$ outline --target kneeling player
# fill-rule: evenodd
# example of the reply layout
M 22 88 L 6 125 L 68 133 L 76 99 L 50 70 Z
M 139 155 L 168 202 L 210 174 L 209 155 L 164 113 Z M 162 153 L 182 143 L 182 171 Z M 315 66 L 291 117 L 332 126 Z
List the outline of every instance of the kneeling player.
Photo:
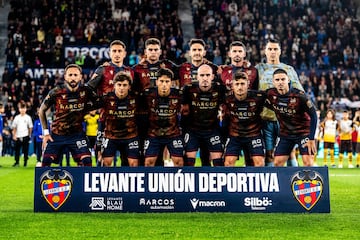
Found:
M 238 158 L 240 150 L 243 149 L 249 152 L 254 166 L 264 166 L 264 159 L 265 151 L 263 138 L 261 133 L 262 123 L 260 115 L 261 111 L 262 111 L 265 99 L 265 95 L 260 92 L 249 90 L 249 83 L 247 74 L 243 72 L 235 72 L 232 82 L 232 92 L 227 96 L 225 104 L 225 122 L 229 127 L 229 136 L 225 148 L 225 166 L 235 166 L 235 163 Z
M 290 88 L 290 81 L 286 71 L 282 69 L 276 69 L 273 74 L 273 83 L 275 88 L 268 89 L 266 92 L 267 93 L 266 106 L 272 109 L 275 113 L 280 125 L 280 132 L 274 152 L 275 157 L 274 164 L 276 166 L 283 166 L 288 159 L 291 152 L 295 145 L 298 143 L 304 166 L 313 166 L 314 155 L 317 151 L 314 137 L 317 124 L 317 117 L 316 110 L 313 104 L 303 91 L 298 90 L 294 88 Z
M 130 92 L 132 80 L 130 75 L 124 72 L 118 72 L 113 79 L 114 85 L 114 91 L 107 93 L 102 99 L 102 103 L 104 114 L 105 124 L 104 139 L 102 143 L 102 156 L 103 166 L 111 167 L 112 163 L 117 150 L 120 151 L 121 156 L 126 155 L 128 158 L 129 166 L 134 167 L 138 166 L 138 161 L 140 154 L 138 134 L 135 117 L 135 115 L 137 104 L 136 96 Z
M 144 95 L 144 101 L 146 104 L 149 121 L 148 135 L 144 144 L 145 166 L 155 166 L 156 160 L 159 154 L 162 154 L 162 149 L 166 146 L 170 153 L 173 164 L 177 167 L 183 166 L 183 157 L 184 151 L 183 146 L 183 142 L 179 125 L 179 116 L 181 108 L 181 95 L 179 90 L 171 87 L 174 76 L 172 71 L 166 68 L 162 68 L 157 72 L 156 87 L 151 87 L 145 90 Z

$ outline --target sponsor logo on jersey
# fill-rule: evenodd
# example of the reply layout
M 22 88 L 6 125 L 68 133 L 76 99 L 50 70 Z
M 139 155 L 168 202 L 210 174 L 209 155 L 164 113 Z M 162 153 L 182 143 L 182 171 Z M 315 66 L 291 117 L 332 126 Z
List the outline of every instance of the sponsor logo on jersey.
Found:
M 45 200 L 54 210 L 58 210 L 67 200 L 70 196 L 73 188 L 73 177 L 68 171 L 59 169 L 53 169 L 44 172 L 40 178 L 40 185 L 41 193 Z
M 302 170 L 304 171 L 299 171 L 292 176 L 291 182 L 291 186 L 292 192 L 296 200 L 300 203 L 302 207 L 309 211 L 314 207 L 321 197 L 323 192 L 323 180 L 319 173 L 315 171 L 309 170 Z

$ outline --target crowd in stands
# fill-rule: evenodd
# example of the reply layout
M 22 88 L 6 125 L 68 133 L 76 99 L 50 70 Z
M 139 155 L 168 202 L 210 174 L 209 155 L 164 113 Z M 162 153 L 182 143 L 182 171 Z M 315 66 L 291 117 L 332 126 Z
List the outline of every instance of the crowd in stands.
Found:
M 8 42 L 6 50 L 6 65 L 2 78 L 0 93 L 0 101 L 4 103 L 7 119 L 11 119 L 16 114 L 19 101 L 24 101 L 28 106 L 29 114 L 35 118 L 38 106 L 49 90 L 63 79 L 60 72 L 50 77 L 45 75 L 39 79 L 33 79 L 24 70 L 28 68 L 39 68 L 48 67 L 63 68 L 66 64 L 76 62 L 76 57 L 84 57 L 83 68 L 95 69 L 102 59 L 91 59 L 87 56 L 64 57 L 64 46 L 75 45 L 107 45 L 114 39 L 122 40 L 127 46 L 128 57 L 126 64 L 131 66 L 138 63 L 143 50 L 145 40 L 152 35 L 161 40 L 163 51 L 162 57 L 172 60 L 179 64 L 186 61 L 187 44 L 184 42 L 178 14 L 178 1 L 161 0 L 12 0 L 8 20 Z M 199 0 L 190 0 L 194 21 L 195 37 L 204 39 L 207 44 L 207 59 L 219 65 L 229 63 L 227 52 L 229 44 L 235 40 L 242 40 L 247 46 L 247 56 L 253 65 L 265 61 L 263 52 L 265 40 L 269 38 L 279 38 L 282 43 L 281 61 L 295 67 L 306 90 L 323 114 L 333 103 L 341 98 L 347 98 L 353 101 L 359 100 L 360 92 L 360 59 L 359 55 L 360 43 L 360 19 L 356 19 L 357 7 L 354 0 L 272 0 L 268 1 L 252 0 L 219 0 L 215 1 Z
M 191 0 L 196 37 L 204 39 L 207 44 L 207 58 L 217 64 L 229 64 L 227 53 L 229 44 L 235 40 L 242 40 L 247 46 L 247 56 L 254 65 L 260 62 L 264 62 L 264 44 L 268 38 L 276 38 L 281 40 L 282 50 L 281 61 L 291 65 L 297 70 L 305 89 L 322 111 L 323 115 L 333 102 L 339 98 L 347 98 L 353 101 L 359 100 L 360 86 L 360 58 L 359 54 L 360 44 L 360 19 L 356 18 L 358 6 L 353 0 L 340 1 L 336 0 L 281 0 L 261 1 L 243 0 L 235 1 L 229 0 L 217 1 Z

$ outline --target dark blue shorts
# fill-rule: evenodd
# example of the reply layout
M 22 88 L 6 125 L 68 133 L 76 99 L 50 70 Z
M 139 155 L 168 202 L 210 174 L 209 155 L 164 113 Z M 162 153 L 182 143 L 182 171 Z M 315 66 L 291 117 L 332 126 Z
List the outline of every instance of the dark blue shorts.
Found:
M 150 137 L 145 140 L 144 145 L 144 156 L 147 157 L 153 157 L 164 154 L 163 153 L 159 151 L 164 147 L 162 146 L 167 146 L 168 149 L 171 156 L 179 157 L 183 157 L 184 155 L 184 147 L 183 140 L 181 136 L 176 136 L 178 137 Z
M 262 136 L 258 136 L 256 137 L 247 138 L 239 137 L 229 137 L 227 140 L 225 148 L 225 156 L 238 156 L 241 150 L 244 149 L 248 150 L 251 156 L 264 156 L 265 154 L 265 150 L 264 141 Z
M 185 142 L 185 148 L 186 152 L 190 152 L 197 151 L 199 147 L 201 142 L 207 145 L 208 147 L 209 152 L 222 152 L 223 150 L 223 146 L 222 144 L 220 131 L 217 129 L 213 129 L 215 130 L 207 131 L 188 131 L 188 133 L 186 133 L 184 138 Z
M 59 156 L 63 155 L 63 151 L 66 147 L 69 150 L 72 156 L 76 162 L 79 162 L 82 157 L 87 155 L 91 157 L 91 154 L 88 147 L 87 140 L 85 133 L 77 133 L 75 134 L 63 136 L 62 135 L 50 134 L 54 141 L 52 141 L 54 142 L 48 141 L 44 152 L 43 155 L 44 158 L 53 158 L 54 160 L 52 161 L 57 162 Z
M 308 147 L 305 145 L 309 140 L 308 136 L 301 136 L 297 137 L 278 137 L 274 152 L 274 156 L 279 156 L 290 155 L 291 152 L 296 144 L 298 144 L 299 150 L 301 155 L 309 155 L 308 151 Z
M 134 138 L 126 139 L 123 140 L 119 139 L 110 139 L 106 138 L 103 140 L 102 147 L 103 151 L 102 156 L 105 157 L 111 157 L 115 156 L 117 150 L 123 150 L 127 152 L 128 159 L 129 158 L 139 159 L 140 155 L 139 140 L 138 136 Z

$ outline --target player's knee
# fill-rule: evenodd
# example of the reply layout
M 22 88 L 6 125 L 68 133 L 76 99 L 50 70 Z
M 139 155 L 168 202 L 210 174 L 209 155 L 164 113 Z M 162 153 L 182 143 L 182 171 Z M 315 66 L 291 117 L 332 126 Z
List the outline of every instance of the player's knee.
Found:
M 92 165 L 92 160 L 90 156 L 86 156 L 82 158 L 81 161 L 83 166 L 87 166 L 91 167 Z
M 44 156 L 42 162 L 42 167 L 52 166 L 51 165 L 51 164 L 53 161 L 53 157 L 49 156 Z
M 195 166 L 195 158 L 187 157 L 184 162 L 184 166 Z
M 155 163 L 157 159 L 155 156 L 155 158 L 153 157 L 149 157 L 145 158 L 145 167 L 151 167 L 155 166 Z
M 224 162 L 222 158 L 216 158 L 212 160 L 213 164 L 213 166 L 224 166 Z

